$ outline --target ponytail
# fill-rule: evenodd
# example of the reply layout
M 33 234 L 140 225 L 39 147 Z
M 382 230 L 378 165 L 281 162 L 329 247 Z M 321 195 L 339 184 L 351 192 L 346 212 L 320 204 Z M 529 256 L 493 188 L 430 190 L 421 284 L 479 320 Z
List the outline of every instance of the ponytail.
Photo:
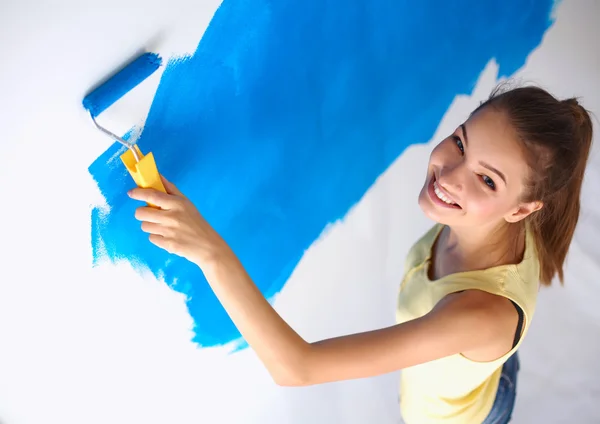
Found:
M 530 169 L 530 177 L 522 200 L 526 202 L 540 201 L 543 207 L 526 218 L 534 237 L 540 263 L 540 280 L 543 285 L 550 286 L 554 277 L 558 275 L 560 283 L 564 282 L 563 266 L 577 225 L 580 213 L 580 198 L 583 179 L 592 141 L 592 124 L 589 113 L 573 98 L 560 101 L 544 90 L 536 87 L 521 87 L 501 93 L 497 91 L 479 108 L 490 105 L 505 112 L 523 143 L 523 147 Z

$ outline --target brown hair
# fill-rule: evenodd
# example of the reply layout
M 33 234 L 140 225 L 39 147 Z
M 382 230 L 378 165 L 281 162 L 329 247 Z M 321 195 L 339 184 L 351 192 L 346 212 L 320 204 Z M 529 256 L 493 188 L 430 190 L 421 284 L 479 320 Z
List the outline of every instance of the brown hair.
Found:
M 592 142 L 592 123 L 588 111 L 581 106 L 576 98 L 571 98 L 560 101 L 548 92 L 538 87 L 531 86 L 515 88 L 503 92 L 503 84 L 494 90 L 489 98 L 477 108 L 492 107 L 506 114 L 522 144 L 531 173 L 521 200 L 525 202 L 540 201 L 543 205 L 541 209 L 529 215 L 526 219 L 533 233 L 540 262 L 540 282 L 546 286 L 550 285 L 556 273 L 563 284 L 563 265 L 569 249 L 578 220 L 580 211 L 580 196 L 583 178 Z

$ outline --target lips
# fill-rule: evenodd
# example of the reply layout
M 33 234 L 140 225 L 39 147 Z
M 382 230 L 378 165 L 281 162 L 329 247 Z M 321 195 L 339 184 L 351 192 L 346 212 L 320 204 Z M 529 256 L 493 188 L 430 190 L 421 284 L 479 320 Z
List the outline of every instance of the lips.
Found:
M 462 209 L 461 207 L 451 195 L 438 184 L 434 174 L 429 185 L 429 190 L 428 190 L 430 197 L 434 203 L 445 208 Z

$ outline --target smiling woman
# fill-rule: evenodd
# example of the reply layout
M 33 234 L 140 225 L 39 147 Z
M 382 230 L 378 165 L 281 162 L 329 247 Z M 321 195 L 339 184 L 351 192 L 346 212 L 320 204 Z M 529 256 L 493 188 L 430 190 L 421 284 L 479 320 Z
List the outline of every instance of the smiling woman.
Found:
M 443 184 L 440 179 L 442 178 L 439 173 L 437 177 L 434 173 L 431 177 L 428 187 L 428 192 L 432 201 L 439 205 L 457 209 L 463 209 L 457 201 L 461 197 L 457 194 L 450 194 L 449 183 Z M 463 124 L 459 127 L 462 131 L 464 142 L 458 134 L 454 134 L 449 137 L 450 141 L 456 144 L 461 156 L 465 156 L 465 148 L 468 140 L 465 125 Z M 477 165 L 485 168 L 492 172 L 501 178 L 504 183 L 507 183 L 503 173 L 486 163 L 479 161 Z M 496 191 L 496 185 L 492 179 L 486 175 L 476 175 L 491 189 Z M 462 186 L 456 189 L 462 190 Z M 446 173 L 443 178 L 446 180 Z M 440 145 L 436 151 L 442 146 Z
M 521 194 L 522 184 L 528 174 L 528 166 L 525 160 L 525 152 L 520 148 L 517 135 L 505 113 L 491 108 L 484 108 L 478 110 L 452 134 L 440 143 L 432 152 L 428 172 L 429 180 L 421 192 L 420 203 L 427 216 L 436 221 L 442 221 L 449 225 L 458 225 L 467 218 L 471 224 L 492 227 L 497 225 L 498 217 L 503 216 L 510 222 L 515 222 L 541 207 L 539 202 L 521 203 L 515 211 L 515 199 Z
M 308 343 L 277 314 L 249 276 L 238 257 L 178 188 L 165 180 L 166 194 L 152 189 L 132 189 L 130 197 L 153 204 L 161 208 L 140 207 L 135 214 L 151 242 L 198 265 L 227 313 L 279 385 L 300 386 L 372 376 L 402 369 L 401 392 L 401 413 L 406 423 L 505 423 L 510 420 L 516 393 L 516 377 L 519 365 L 516 353 L 528 331 L 536 306 L 538 283 L 549 284 L 556 274 L 562 279 L 562 267 L 579 215 L 579 196 L 592 138 L 591 118 L 575 99 L 560 101 L 540 88 L 526 87 L 493 94 L 458 130 L 435 147 L 429 160 L 427 178 L 418 201 L 426 214 L 439 222 L 412 247 L 406 262 L 406 273 L 400 289 L 396 326 Z

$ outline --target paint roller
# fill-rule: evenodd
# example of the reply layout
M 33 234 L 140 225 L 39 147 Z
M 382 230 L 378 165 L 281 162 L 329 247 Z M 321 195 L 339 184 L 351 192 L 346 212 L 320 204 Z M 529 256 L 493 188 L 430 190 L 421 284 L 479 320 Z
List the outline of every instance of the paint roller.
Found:
M 151 75 L 161 66 L 162 60 L 158 54 L 146 52 L 138 57 L 122 68 L 84 97 L 83 106 L 89 113 L 96 128 L 106 135 L 128 148 L 120 157 L 137 186 L 144 188 L 153 188 L 162 192 L 166 192 L 161 179 L 152 153 L 143 154 L 137 145 L 122 138 L 100 125 L 97 121 L 98 116 L 117 101 Z

